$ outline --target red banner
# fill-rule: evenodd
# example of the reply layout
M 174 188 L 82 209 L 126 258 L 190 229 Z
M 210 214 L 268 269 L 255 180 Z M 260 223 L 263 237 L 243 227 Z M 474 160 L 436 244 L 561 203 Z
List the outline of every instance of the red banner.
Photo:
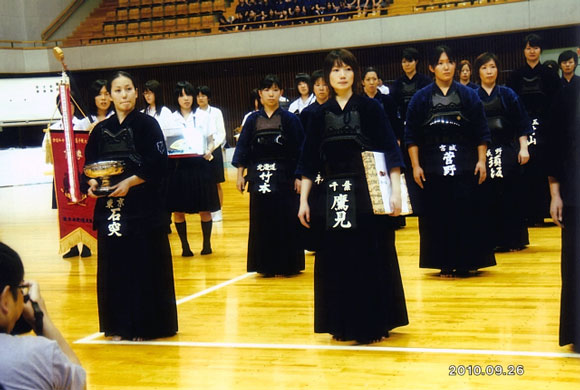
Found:
M 78 203 L 73 202 L 70 186 L 70 177 L 68 171 L 69 166 L 76 166 L 80 170 L 84 165 L 85 156 L 84 151 L 89 136 L 89 132 L 79 131 L 74 131 L 74 155 L 76 159 L 76 164 L 70 164 L 67 157 L 66 142 L 64 131 L 60 130 L 50 130 L 51 143 L 54 162 L 54 179 L 58 211 L 60 234 L 60 254 L 65 253 L 80 242 L 90 248 L 93 253 L 97 251 L 96 232 L 92 228 L 95 199 L 81 193 Z M 75 173 L 80 178 L 83 173 L 79 171 Z

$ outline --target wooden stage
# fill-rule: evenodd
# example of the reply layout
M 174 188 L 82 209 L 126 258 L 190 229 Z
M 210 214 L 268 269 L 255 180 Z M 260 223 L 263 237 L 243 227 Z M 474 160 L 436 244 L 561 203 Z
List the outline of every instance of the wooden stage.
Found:
M 246 273 L 246 254 L 248 223 L 248 195 L 235 192 L 235 170 L 229 169 L 225 185 L 224 221 L 214 224 L 213 255 L 200 256 L 201 235 L 198 215 L 188 215 L 189 239 L 196 256 L 183 259 L 175 228 L 171 236 L 179 317 L 179 333 L 175 337 L 147 342 L 112 342 L 98 333 L 96 294 L 96 256 L 63 260 L 58 254 L 57 212 L 50 209 L 50 183 L 0 188 L 0 239 L 18 251 L 25 262 L 26 278 L 39 281 L 52 318 L 77 353 L 88 373 L 89 389 L 198 389 L 202 390 L 359 389 L 510 389 L 577 389 L 580 382 L 580 355 L 558 345 L 560 288 L 559 231 L 556 227 L 530 229 L 531 246 L 522 252 L 497 254 L 498 265 L 469 278 L 440 279 L 435 270 L 418 269 L 418 235 L 416 218 L 409 218 L 407 227 L 397 232 L 397 246 L 411 324 L 394 330 L 387 340 L 368 346 L 333 341 L 328 334 L 313 334 L 313 254 L 307 254 L 307 268 L 301 275 L 290 278 L 268 278 Z

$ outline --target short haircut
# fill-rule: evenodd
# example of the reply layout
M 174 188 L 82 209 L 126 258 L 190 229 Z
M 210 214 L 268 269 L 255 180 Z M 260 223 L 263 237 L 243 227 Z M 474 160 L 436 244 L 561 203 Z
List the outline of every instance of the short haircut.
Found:
M 318 69 L 314 71 L 311 76 L 312 83 L 315 84 L 318 79 L 323 78 L 324 80 L 324 72 L 322 69 Z
M 208 86 L 202 85 L 203 86 L 198 86 L 196 90 L 197 92 L 196 96 L 197 95 L 201 94 L 200 93 L 208 97 L 208 99 L 211 98 L 211 90 Z
M 305 82 L 309 87 L 310 90 L 312 85 L 310 76 L 306 73 L 299 73 L 295 75 L 295 78 L 294 83 L 296 88 L 300 82 Z
M 365 68 L 363 72 L 361 77 L 363 81 L 367 73 L 374 72 L 377 76 L 378 79 L 381 79 L 379 72 L 374 67 L 370 66 L 370 67 Z
M 22 262 L 19 255 L 11 248 L 0 241 L 0 291 L 4 290 L 5 286 L 9 286 L 15 299 L 17 298 L 17 289 L 24 277 L 24 270 Z
M 493 53 L 489 52 L 484 52 L 477 57 L 475 61 L 474 66 L 475 72 L 474 70 L 475 76 L 477 81 L 481 81 L 480 78 L 479 71 L 481 67 L 487 63 L 492 60 L 494 61 L 499 73 L 499 65 L 497 56 Z
M 567 61 L 574 58 L 574 62 L 577 66 L 578 62 L 578 54 L 575 52 L 571 50 L 566 50 L 559 55 L 558 60 L 558 64 L 560 64 Z
M 533 33 L 532 33 L 525 36 L 523 43 L 524 49 L 529 43 L 530 47 L 539 47 L 541 50 L 543 41 L 541 36 L 537 34 Z
M 329 89 L 330 95 L 331 97 L 335 96 L 334 90 L 331 85 L 329 77 L 333 67 L 336 65 L 349 65 L 353 70 L 354 74 L 353 93 L 360 94 L 362 86 L 360 70 L 360 67 L 356 58 L 349 50 L 343 49 L 337 49 L 331 51 L 324 59 L 324 68 L 325 79 L 330 88 Z
M 437 65 L 442 54 L 445 53 L 447 56 L 450 62 L 455 63 L 456 61 L 453 51 L 449 46 L 445 45 L 439 45 L 432 49 L 429 60 L 429 64 L 433 67 Z
M 187 96 L 192 96 L 192 97 L 196 95 L 196 90 L 193 86 L 192 84 L 187 81 L 178 81 L 176 84 L 174 91 L 174 95 L 177 103 L 177 99 L 181 96 L 183 91 Z
M 407 59 L 405 60 L 411 61 L 416 60 L 414 61 L 419 61 L 419 53 L 417 49 L 413 47 L 408 47 L 402 50 L 402 59 Z
M 272 74 L 268 74 L 260 81 L 259 88 L 260 90 L 272 88 L 275 84 L 281 91 L 283 88 L 281 84 L 280 80 L 277 75 Z

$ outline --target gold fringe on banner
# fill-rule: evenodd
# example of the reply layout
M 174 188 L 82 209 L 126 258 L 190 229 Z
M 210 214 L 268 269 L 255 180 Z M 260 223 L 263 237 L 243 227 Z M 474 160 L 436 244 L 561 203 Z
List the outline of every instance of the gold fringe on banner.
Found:
M 68 252 L 71 248 L 75 246 L 79 243 L 81 243 L 89 248 L 94 255 L 97 251 L 97 239 L 83 229 L 79 227 L 74 230 L 59 241 L 59 254 L 63 254 Z

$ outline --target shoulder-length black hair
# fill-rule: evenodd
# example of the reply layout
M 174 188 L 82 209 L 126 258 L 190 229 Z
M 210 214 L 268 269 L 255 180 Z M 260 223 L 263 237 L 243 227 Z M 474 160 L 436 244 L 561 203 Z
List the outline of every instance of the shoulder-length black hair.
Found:
M 100 95 L 101 90 L 104 86 L 110 94 L 110 90 L 107 86 L 107 80 L 103 79 L 97 79 L 90 85 L 89 90 L 89 95 L 88 99 L 89 107 L 89 114 L 96 115 L 98 114 L 98 110 L 94 98 Z
M 176 84 L 174 91 L 174 95 L 176 103 L 178 102 L 178 99 L 182 94 L 184 91 L 185 95 L 195 97 L 196 95 L 196 90 L 193 86 L 192 84 L 187 81 L 178 81 Z
M 149 80 L 144 84 L 144 88 L 143 92 L 149 91 L 154 94 L 155 98 L 155 107 L 156 115 L 160 115 L 162 109 L 165 105 L 163 94 L 161 88 L 161 84 L 156 80 Z M 148 106 L 146 104 L 145 108 L 146 110 Z
M 353 70 L 354 74 L 353 93 L 360 94 L 362 86 L 360 67 L 356 58 L 349 50 L 343 49 L 332 50 L 325 58 L 323 68 L 326 82 L 329 86 L 330 97 L 335 97 L 335 92 L 331 85 L 329 76 L 333 67 L 337 65 L 349 65 Z
M 480 68 L 487 63 L 492 60 L 495 62 L 496 66 L 498 69 L 498 76 L 499 74 L 499 65 L 498 58 L 494 53 L 488 52 L 484 52 L 477 57 L 474 63 L 474 69 L 472 73 L 472 74 L 475 73 L 476 82 L 481 83 L 481 79 L 479 73 Z

